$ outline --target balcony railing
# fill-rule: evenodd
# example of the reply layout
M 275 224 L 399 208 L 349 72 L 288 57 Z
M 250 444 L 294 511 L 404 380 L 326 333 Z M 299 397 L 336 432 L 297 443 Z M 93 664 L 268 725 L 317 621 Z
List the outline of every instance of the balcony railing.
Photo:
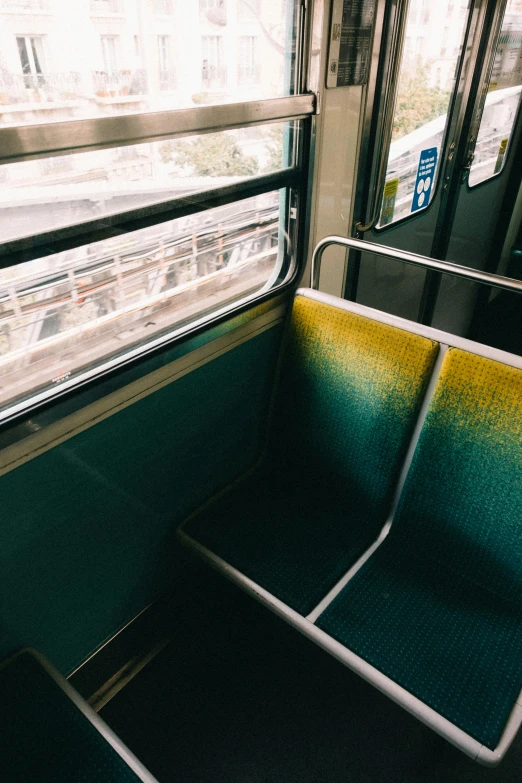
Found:
M 159 86 L 161 91 L 168 91 L 175 90 L 177 86 L 177 83 L 175 71 L 171 70 L 160 70 L 159 75 Z
M 0 10 L 15 11 L 45 11 L 50 9 L 50 0 L 0 0 Z
M 123 0 L 90 0 L 90 5 L 91 13 L 99 14 L 110 13 L 121 13 L 123 10 Z
M 261 77 L 261 67 L 259 64 L 247 66 L 241 65 L 238 66 L 238 80 L 240 85 L 245 84 L 259 84 Z
M 97 97 L 103 98 L 132 95 L 142 95 L 148 92 L 147 74 L 145 70 L 122 70 L 109 73 L 96 71 L 93 74 L 94 91 Z
M 227 81 L 227 75 L 226 68 L 218 68 L 212 65 L 203 65 L 202 70 L 202 85 L 203 89 L 214 89 L 225 88 Z
M 67 73 L 37 74 L 13 74 L 0 72 L 0 105 L 7 105 L 40 102 L 55 102 L 79 98 L 81 82 L 80 74 L 72 72 Z
M 154 11 L 156 14 L 167 15 L 173 15 L 173 0 L 154 0 Z

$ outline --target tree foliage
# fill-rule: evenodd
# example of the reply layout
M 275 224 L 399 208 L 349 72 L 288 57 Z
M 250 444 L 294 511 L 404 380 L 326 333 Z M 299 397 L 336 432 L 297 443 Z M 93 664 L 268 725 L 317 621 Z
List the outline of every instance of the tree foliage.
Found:
M 265 145 L 267 156 L 265 170 L 266 173 L 271 173 L 281 168 L 283 164 L 283 142 L 284 126 L 279 124 L 271 126 L 268 131 L 268 137 L 269 139 Z
M 393 139 L 398 139 L 406 135 L 447 112 L 449 103 L 450 93 L 438 87 L 429 87 L 430 63 L 423 64 L 418 60 L 403 63 L 402 74 L 399 84 L 393 128 Z
M 190 168 L 195 176 L 244 176 L 256 174 L 259 167 L 257 159 L 253 156 L 245 155 L 233 137 L 226 133 L 200 135 L 197 139 L 178 142 L 174 144 L 162 145 L 161 156 L 164 162 L 174 161 L 178 166 Z

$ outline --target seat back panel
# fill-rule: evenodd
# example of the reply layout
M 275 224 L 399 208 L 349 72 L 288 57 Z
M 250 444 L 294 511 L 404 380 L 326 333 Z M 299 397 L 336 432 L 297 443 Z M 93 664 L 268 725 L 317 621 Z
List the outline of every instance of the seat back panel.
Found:
M 458 349 L 450 349 L 445 358 L 401 498 L 390 537 L 402 547 L 411 547 L 417 556 L 426 557 L 439 563 L 444 572 L 454 571 L 506 600 L 513 601 L 522 609 L 522 370 Z
M 335 491 L 344 495 L 352 512 L 383 524 L 387 515 L 400 469 L 438 350 L 438 343 L 428 339 L 302 296 L 297 296 L 293 307 L 292 322 L 276 408 L 271 453 L 284 458 L 284 469 L 310 486 L 317 486 L 322 495 Z

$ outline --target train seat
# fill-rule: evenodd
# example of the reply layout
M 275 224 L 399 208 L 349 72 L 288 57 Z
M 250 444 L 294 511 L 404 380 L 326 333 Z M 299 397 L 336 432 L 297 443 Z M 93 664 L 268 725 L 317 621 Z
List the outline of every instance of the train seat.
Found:
M 522 362 L 520 358 L 386 315 L 379 321 L 374 311 L 305 290 L 297 295 L 274 406 L 266 454 L 258 467 L 190 517 L 180 529 L 181 540 L 306 635 L 474 759 L 493 767 L 503 758 L 522 722 Z
M 320 616 L 316 625 L 491 750 L 496 748 L 522 688 L 522 475 L 521 463 L 522 423 L 522 370 L 457 349 L 447 351 L 389 536 Z
M 0 705 L 2 752 L 1 757 L 2 779 L 11 783 L 26 783 L 30 781 L 102 781 L 106 783 L 158 783 L 155 779 L 59 673 L 36 651 L 27 649 L 18 652 L 0 665 Z
M 302 615 L 307 615 L 380 534 L 389 513 L 398 475 L 439 346 L 436 342 L 302 296 L 296 297 L 273 410 L 269 439 L 264 458 L 253 472 L 184 524 L 182 533 L 206 547 Z

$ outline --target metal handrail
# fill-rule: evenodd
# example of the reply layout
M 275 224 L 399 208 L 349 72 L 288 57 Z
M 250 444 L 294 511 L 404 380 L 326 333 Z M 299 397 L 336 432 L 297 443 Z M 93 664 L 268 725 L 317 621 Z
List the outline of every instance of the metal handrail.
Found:
M 88 118 L 0 128 L 0 163 L 88 150 L 101 149 L 164 139 L 245 127 L 273 122 L 302 119 L 316 114 L 316 95 L 306 94 L 228 104 L 217 104 L 178 109 Z
M 457 264 L 427 257 L 401 250 L 352 238 L 348 238 L 332 235 L 320 240 L 313 251 L 311 265 L 311 284 L 313 289 L 318 289 L 319 285 L 322 256 L 327 247 L 334 245 L 371 253 L 421 267 L 452 275 L 458 277 L 486 284 L 501 289 L 522 293 L 522 281 L 517 280 L 499 275 L 485 272 Z

